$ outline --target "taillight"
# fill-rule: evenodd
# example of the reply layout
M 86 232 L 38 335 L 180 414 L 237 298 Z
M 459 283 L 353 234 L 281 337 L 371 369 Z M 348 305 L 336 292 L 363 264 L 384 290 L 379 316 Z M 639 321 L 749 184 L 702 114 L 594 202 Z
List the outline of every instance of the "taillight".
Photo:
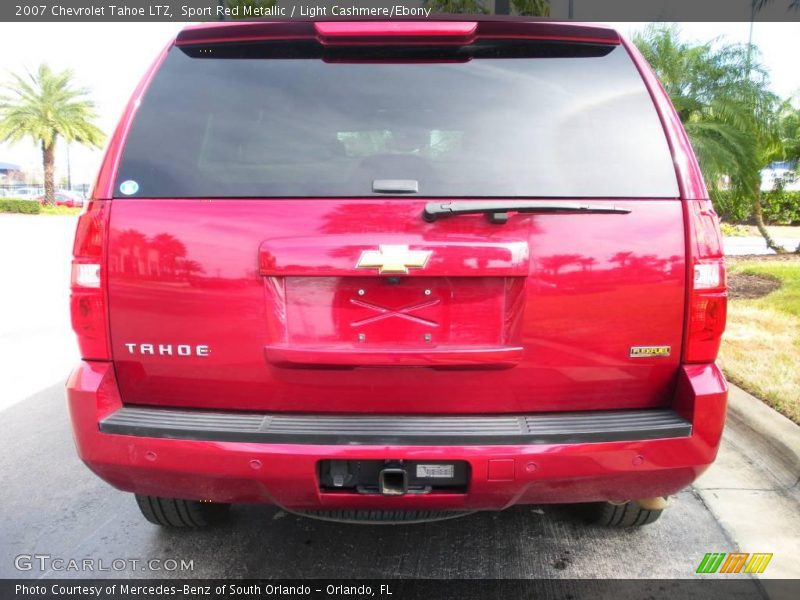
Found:
M 89 360 L 110 360 L 110 350 L 106 295 L 103 283 L 104 276 L 103 267 L 104 248 L 107 229 L 108 205 L 107 201 L 91 201 L 83 214 L 79 217 L 73 250 L 70 305 L 72 327 L 76 334 L 82 358 Z
M 717 216 L 709 200 L 691 200 L 686 202 L 689 241 L 688 245 L 691 274 L 689 285 L 689 302 L 683 358 L 685 363 L 703 363 L 712 362 L 716 359 L 726 323 L 727 303 L 727 287 L 721 235 Z

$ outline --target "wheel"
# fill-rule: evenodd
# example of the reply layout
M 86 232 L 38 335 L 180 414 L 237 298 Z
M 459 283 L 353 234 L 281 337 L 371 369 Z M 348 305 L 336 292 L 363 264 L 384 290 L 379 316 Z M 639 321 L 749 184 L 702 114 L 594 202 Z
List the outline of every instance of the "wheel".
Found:
M 617 504 L 608 502 L 595 504 L 590 508 L 590 519 L 594 524 L 606 527 L 617 528 L 636 527 L 650 524 L 658 520 L 663 512 L 663 508 L 654 508 L 652 503 L 648 502 L 648 508 L 643 507 L 638 501 L 633 500 L 622 504 Z
M 136 494 L 136 501 L 143 516 L 150 522 L 161 526 L 173 528 L 189 528 L 194 529 L 207 527 L 221 522 L 227 517 L 229 505 L 180 499 L 159 497 Z

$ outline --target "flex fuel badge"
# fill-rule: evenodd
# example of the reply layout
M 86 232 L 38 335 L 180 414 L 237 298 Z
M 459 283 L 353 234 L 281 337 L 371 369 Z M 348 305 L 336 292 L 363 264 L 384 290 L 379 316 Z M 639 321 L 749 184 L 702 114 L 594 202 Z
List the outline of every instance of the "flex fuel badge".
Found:
M 653 357 L 666 357 L 670 356 L 671 346 L 634 346 L 630 348 L 630 358 Z

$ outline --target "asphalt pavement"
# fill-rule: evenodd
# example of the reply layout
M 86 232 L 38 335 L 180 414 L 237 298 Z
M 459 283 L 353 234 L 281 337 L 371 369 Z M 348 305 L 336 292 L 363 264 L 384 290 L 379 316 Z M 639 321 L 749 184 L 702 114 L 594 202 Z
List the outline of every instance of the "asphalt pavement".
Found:
M 566 506 L 523 506 L 496 513 L 479 513 L 444 522 L 389 526 L 335 524 L 302 518 L 268 506 L 236 506 L 227 525 L 206 531 L 173 532 L 151 525 L 142 518 L 131 495 L 113 489 L 86 469 L 75 454 L 64 399 L 63 382 L 75 353 L 61 316 L 40 315 L 48 308 L 63 316 L 66 304 L 64 264 L 74 219 L 45 223 L 50 235 L 39 235 L 40 216 L 9 220 L 0 214 L 0 244 L 15 239 L 13 254 L 0 254 L 0 275 L 3 285 L 0 301 L 17 309 L 16 317 L 0 323 L 0 432 L 0 470 L 2 474 L 0 524 L 0 578 L 153 577 L 365 578 L 406 577 L 441 578 L 691 578 L 706 552 L 762 551 L 739 546 L 754 537 L 740 537 L 735 514 L 732 518 L 723 494 L 733 494 L 739 488 L 756 494 L 762 486 L 791 486 L 791 475 L 776 471 L 776 481 L 754 480 L 755 490 L 738 473 L 743 469 L 773 473 L 760 462 L 768 449 L 753 447 L 746 435 L 726 433 L 721 460 L 698 485 L 675 496 L 659 522 L 636 530 L 609 530 L 586 524 L 579 508 Z M 775 556 L 770 567 L 783 576 L 800 577 L 795 554 L 781 552 L 780 540 L 765 539 Z M 800 538 L 779 516 L 743 514 L 744 519 L 760 518 L 772 530 Z M 70 560 L 91 562 L 93 570 L 69 570 Z M 43 282 L 32 270 L 50 268 L 54 277 Z M 15 374 L 23 374 L 11 389 L 4 381 Z M 36 369 L 51 361 L 38 381 Z

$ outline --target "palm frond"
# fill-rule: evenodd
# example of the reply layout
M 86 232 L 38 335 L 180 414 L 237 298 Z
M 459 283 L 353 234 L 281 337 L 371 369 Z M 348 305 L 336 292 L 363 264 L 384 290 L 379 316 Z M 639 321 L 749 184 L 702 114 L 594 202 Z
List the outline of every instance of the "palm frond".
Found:
M 651 25 L 634 37 L 634 41 L 660 78 L 691 140 L 709 187 L 713 188 L 721 175 L 729 176 L 735 189 L 750 189 L 759 182 L 759 172 L 779 141 L 776 114 L 777 98 L 769 89 L 769 80 L 757 50 L 741 44 L 726 44 L 719 40 L 703 44 L 691 44 L 681 40 L 676 26 Z

